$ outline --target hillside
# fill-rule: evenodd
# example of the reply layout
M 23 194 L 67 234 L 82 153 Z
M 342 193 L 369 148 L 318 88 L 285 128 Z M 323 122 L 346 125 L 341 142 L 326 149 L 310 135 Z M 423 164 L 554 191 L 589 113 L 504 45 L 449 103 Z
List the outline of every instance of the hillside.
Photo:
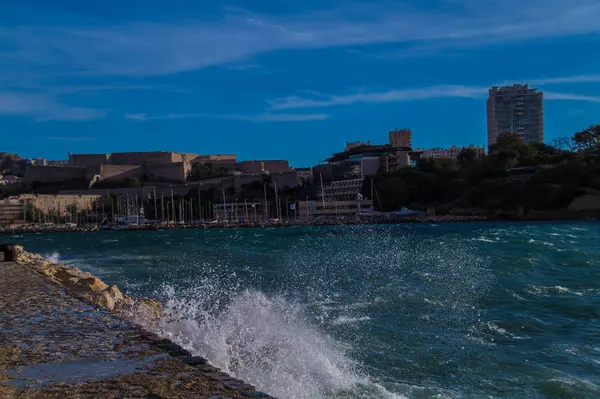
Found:
M 27 167 L 30 163 L 30 161 L 16 154 L 5 152 L 0 152 L 0 175 L 13 175 L 21 177 L 24 177 L 25 172 Z

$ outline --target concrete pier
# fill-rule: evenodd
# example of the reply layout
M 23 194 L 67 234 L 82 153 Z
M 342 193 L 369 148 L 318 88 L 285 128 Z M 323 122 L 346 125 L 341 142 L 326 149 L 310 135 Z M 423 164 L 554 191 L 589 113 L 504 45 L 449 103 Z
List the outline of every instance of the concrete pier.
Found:
M 201 357 L 195 356 L 172 342 L 145 331 L 104 308 L 93 306 L 69 294 L 63 286 L 52 282 L 27 266 L 13 262 L 0 262 L 0 398 L 165 398 L 271 398 L 242 381 L 234 379 L 211 366 Z

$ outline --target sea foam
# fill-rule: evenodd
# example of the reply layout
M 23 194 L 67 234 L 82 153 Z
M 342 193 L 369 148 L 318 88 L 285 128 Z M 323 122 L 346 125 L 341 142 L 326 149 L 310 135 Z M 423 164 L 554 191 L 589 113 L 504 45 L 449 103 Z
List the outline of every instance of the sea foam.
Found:
M 309 322 L 303 307 L 281 296 L 270 296 L 258 291 L 248 290 L 222 289 L 213 282 L 189 289 L 176 291 L 171 287 L 164 287 L 165 306 L 167 315 L 157 327 L 159 333 L 175 341 L 196 354 L 207 357 L 211 363 L 228 373 L 256 385 L 260 389 L 280 398 L 318 398 L 327 397 L 335 393 L 352 391 L 359 385 L 371 385 L 367 378 L 361 377 L 357 363 L 346 353 L 347 349 Z

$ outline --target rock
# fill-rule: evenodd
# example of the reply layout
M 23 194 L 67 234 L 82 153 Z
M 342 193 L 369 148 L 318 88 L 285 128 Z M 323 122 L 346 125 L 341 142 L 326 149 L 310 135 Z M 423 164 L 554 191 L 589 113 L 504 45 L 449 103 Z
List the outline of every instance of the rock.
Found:
M 207 364 L 207 360 L 204 358 L 200 356 L 188 356 L 180 358 L 182 361 L 189 365 L 195 366 L 198 365 L 203 365 Z
M 123 295 L 118 288 L 114 284 L 100 292 L 100 295 L 95 295 L 92 297 L 96 299 L 94 303 L 98 305 L 106 308 L 110 310 L 114 310 L 118 303 L 123 300 Z
M 161 317 L 164 313 L 164 309 L 162 305 L 158 300 L 150 298 L 144 298 L 134 304 L 135 309 L 136 307 L 135 311 L 142 319 L 149 320 L 155 320 Z
M 93 296 L 93 298 L 97 298 L 96 302 L 94 303 L 98 305 L 106 308 L 110 310 L 114 310 L 116 302 L 113 296 L 111 296 L 109 292 L 105 291 L 102 291 L 99 296 Z
M 113 285 L 103 290 L 103 292 L 107 293 L 109 295 L 116 301 L 120 301 L 124 299 L 124 297 L 117 286 Z M 101 283 L 105 285 L 107 284 Z
M 49 277 L 53 277 L 56 274 L 57 270 L 53 267 L 48 267 L 41 270 L 41 273 Z
M 91 290 L 97 292 L 103 291 L 109 288 L 109 286 L 97 277 L 91 277 L 89 278 L 83 278 L 79 280 L 79 285 L 86 289 Z M 111 287 L 115 287 L 122 300 L 122 295 L 116 286 Z

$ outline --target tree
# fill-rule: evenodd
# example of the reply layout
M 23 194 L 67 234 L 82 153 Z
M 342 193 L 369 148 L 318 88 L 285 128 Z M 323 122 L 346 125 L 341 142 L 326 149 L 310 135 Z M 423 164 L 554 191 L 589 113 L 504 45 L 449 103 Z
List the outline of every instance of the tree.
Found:
M 477 151 L 473 148 L 463 148 L 459 153 L 457 156 L 457 160 L 459 164 L 463 167 L 466 167 L 473 163 L 473 162 L 477 157 L 478 156 Z
M 580 132 L 575 133 L 572 140 L 575 146 L 579 152 L 597 151 L 600 150 L 600 125 L 593 125 Z
M 561 137 L 559 138 L 555 138 L 553 141 L 553 146 L 556 150 L 563 151 L 567 151 L 572 152 L 576 151 L 576 146 L 574 145 L 573 138 L 569 137 Z

